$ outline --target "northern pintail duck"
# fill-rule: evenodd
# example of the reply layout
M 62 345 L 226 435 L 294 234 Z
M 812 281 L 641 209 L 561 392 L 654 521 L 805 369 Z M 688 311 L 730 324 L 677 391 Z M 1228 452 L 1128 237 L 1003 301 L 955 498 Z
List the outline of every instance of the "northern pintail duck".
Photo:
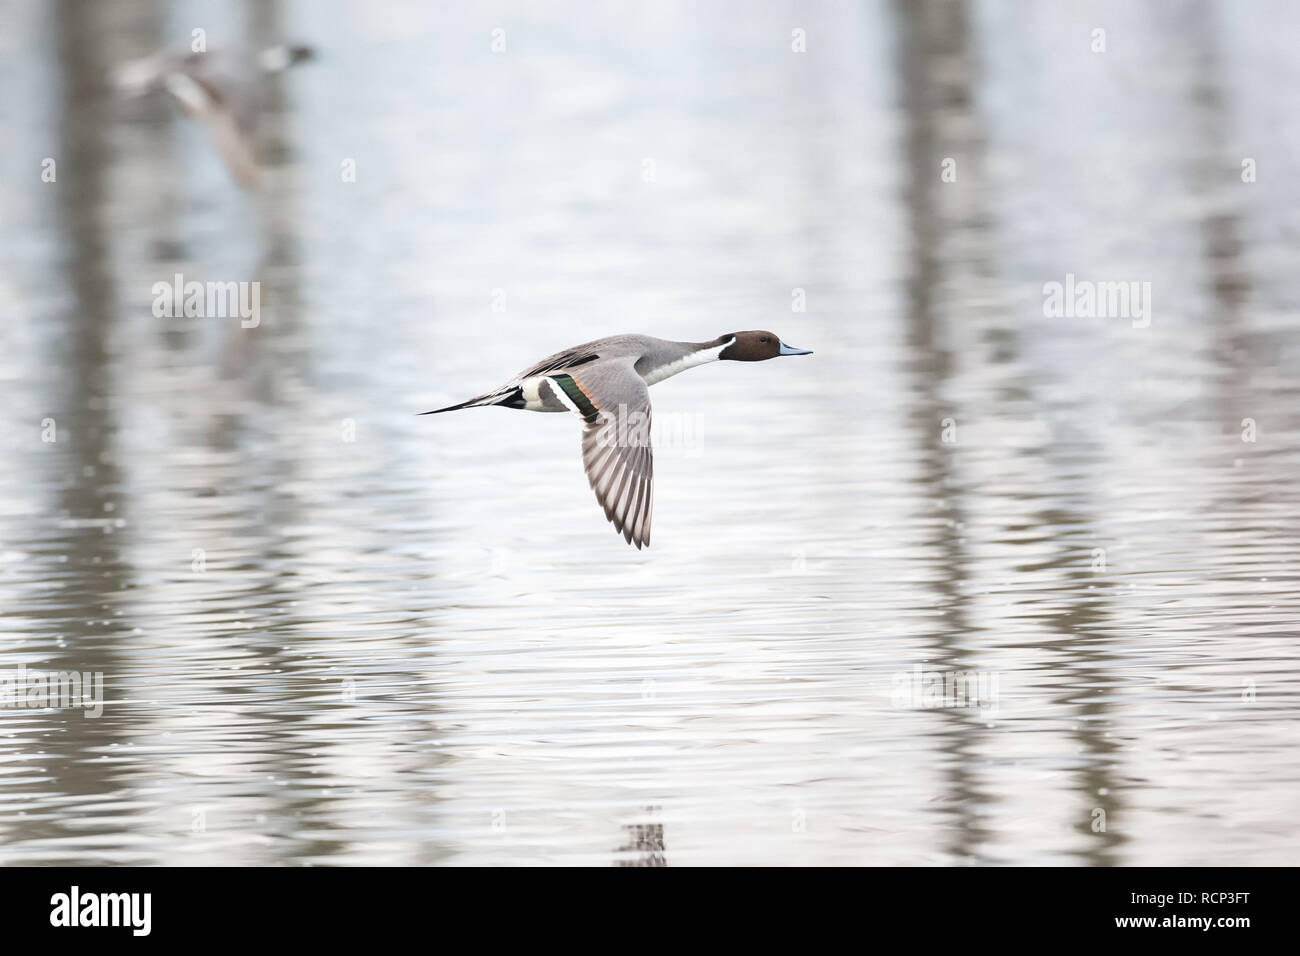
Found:
M 301 45 L 278 45 L 265 49 L 253 61 L 223 50 L 182 54 L 160 53 L 124 63 L 113 72 L 113 84 L 121 94 L 136 97 L 160 90 L 165 91 L 181 105 L 187 113 L 205 126 L 224 163 L 238 182 L 245 187 L 255 186 L 259 178 L 255 133 L 257 116 L 262 103 L 261 81 L 264 76 L 284 71 L 291 66 L 314 56 L 313 48 Z
M 627 334 L 600 339 L 550 355 L 498 388 L 461 403 L 420 414 L 433 414 L 477 406 L 495 405 L 540 412 L 573 412 L 583 420 L 582 454 L 587 477 L 606 516 L 627 541 L 639 549 L 649 545 L 653 494 L 649 386 L 696 366 L 717 360 L 762 361 L 780 356 L 813 354 L 808 350 L 792 348 L 768 331 L 744 331 L 725 334 L 709 342 L 674 342 L 643 335 Z

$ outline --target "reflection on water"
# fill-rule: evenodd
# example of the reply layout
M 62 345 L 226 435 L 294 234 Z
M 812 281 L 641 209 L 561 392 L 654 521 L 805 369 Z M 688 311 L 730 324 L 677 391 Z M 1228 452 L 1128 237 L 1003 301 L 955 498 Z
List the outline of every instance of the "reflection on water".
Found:
M 666 866 L 664 829 L 662 823 L 651 822 L 625 825 L 627 844 L 619 848 L 620 855 L 616 859 L 616 865 L 627 867 L 661 867 Z
M 1148 864 L 1291 863 L 1296 803 L 1298 400 L 1294 222 L 1300 137 L 1290 119 L 1299 13 L 1280 3 L 1182 9 L 929 2 L 735 12 L 683 3 L 573 15 L 543 3 L 487 13 L 411 7 L 401 14 L 290 4 L 168 4 L 10 5 L 0 35 L 1 200 L 0 299 L 12 320 L 0 326 L 0 673 L 102 673 L 103 716 L 69 706 L 0 708 L 0 863 L 433 864 L 969 863 Z M 655 417 L 685 428 L 659 439 L 654 548 L 626 550 L 588 498 L 573 421 L 489 409 L 421 419 L 414 412 L 472 395 L 554 349 L 622 330 L 695 340 L 760 326 L 817 351 L 807 362 L 708 366 L 655 387 Z M 241 191 L 197 127 L 164 101 L 114 102 L 104 81 L 115 64 L 187 40 L 195 23 L 217 44 L 258 48 L 285 37 L 314 43 L 321 59 L 275 82 L 262 124 L 266 188 Z M 262 321 L 154 318 L 150 288 L 178 273 L 200 280 L 261 282 Z M 1151 282 L 1152 319 L 1043 317 L 1043 284 L 1066 279 Z

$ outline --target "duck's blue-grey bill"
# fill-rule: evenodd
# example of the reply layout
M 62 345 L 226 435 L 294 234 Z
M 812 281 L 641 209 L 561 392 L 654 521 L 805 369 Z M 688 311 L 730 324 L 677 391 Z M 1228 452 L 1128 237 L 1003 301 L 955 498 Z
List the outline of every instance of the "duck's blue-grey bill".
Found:
M 813 354 L 811 350 L 806 350 L 794 348 L 781 341 L 779 355 L 800 355 Z

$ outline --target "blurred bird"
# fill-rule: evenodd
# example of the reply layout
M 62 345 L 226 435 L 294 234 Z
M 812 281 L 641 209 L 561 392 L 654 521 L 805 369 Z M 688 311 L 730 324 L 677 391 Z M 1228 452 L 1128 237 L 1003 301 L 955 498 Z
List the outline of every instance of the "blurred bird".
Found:
M 612 336 L 565 350 L 538 362 L 498 388 L 458 404 L 419 414 L 433 414 L 470 407 L 494 405 L 541 412 L 574 412 L 585 422 L 582 443 L 584 466 L 590 484 L 607 518 L 629 543 L 640 549 L 649 545 L 653 489 L 653 465 L 650 438 L 650 405 L 647 387 L 695 366 L 718 360 L 761 361 L 781 356 L 813 354 L 784 344 L 773 332 L 744 331 L 725 334 L 710 342 L 675 342 L 637 334 Z
M 254 188 L 259 178 L 255 131 L 263 76 L 284 71 L 294 64 L 315 57 L 314 49 L 301 45 L 278 45 L 266 49 L 254 59 L 242 58 L 220 50 L 182 54 L 160 53 L 124 63 L 113 71 L 112 84 L 124 96 L 137 97 L 161 90 L 173 97 L 189 115 L 203 123 L 231 174 L 245 188 Z

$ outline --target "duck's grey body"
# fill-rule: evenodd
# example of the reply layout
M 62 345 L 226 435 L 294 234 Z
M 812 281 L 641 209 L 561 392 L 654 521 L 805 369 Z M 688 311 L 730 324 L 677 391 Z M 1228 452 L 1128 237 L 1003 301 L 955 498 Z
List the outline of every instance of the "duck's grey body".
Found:
M 620 394 L 627 399 L 639 399 L 645 388 L 692 366 L 714 360 L 729 340 L 725 337 L 711 342 L 697 343 L 675 342 L 643 335 L 627 334 L 601 339 L 551 355 L 525 370 L 503 388 L 519 387 L 525 410 L 553 412 L 573 411 L 567 394 L 557 386 L 554 376 L 577 372 L 585 388 L 608 399 Z
M 755 361 L 782 355 L 810 354 L 786 345 L 769 332 L 729 333 L 709 342 L 676 342 L 638 334 L 625 334 L 600 339 L 553 354 L 524 370 L 502 386 L 470 400 L 425 414 L 491 405 L 541 412 L 573 412 L 584 420 L 583 459 L 589 481 L 608 518 L 628 541 L 639 549 L 649 544 L 653 494 L 649 386 L 697 365 L 722 359 Z

